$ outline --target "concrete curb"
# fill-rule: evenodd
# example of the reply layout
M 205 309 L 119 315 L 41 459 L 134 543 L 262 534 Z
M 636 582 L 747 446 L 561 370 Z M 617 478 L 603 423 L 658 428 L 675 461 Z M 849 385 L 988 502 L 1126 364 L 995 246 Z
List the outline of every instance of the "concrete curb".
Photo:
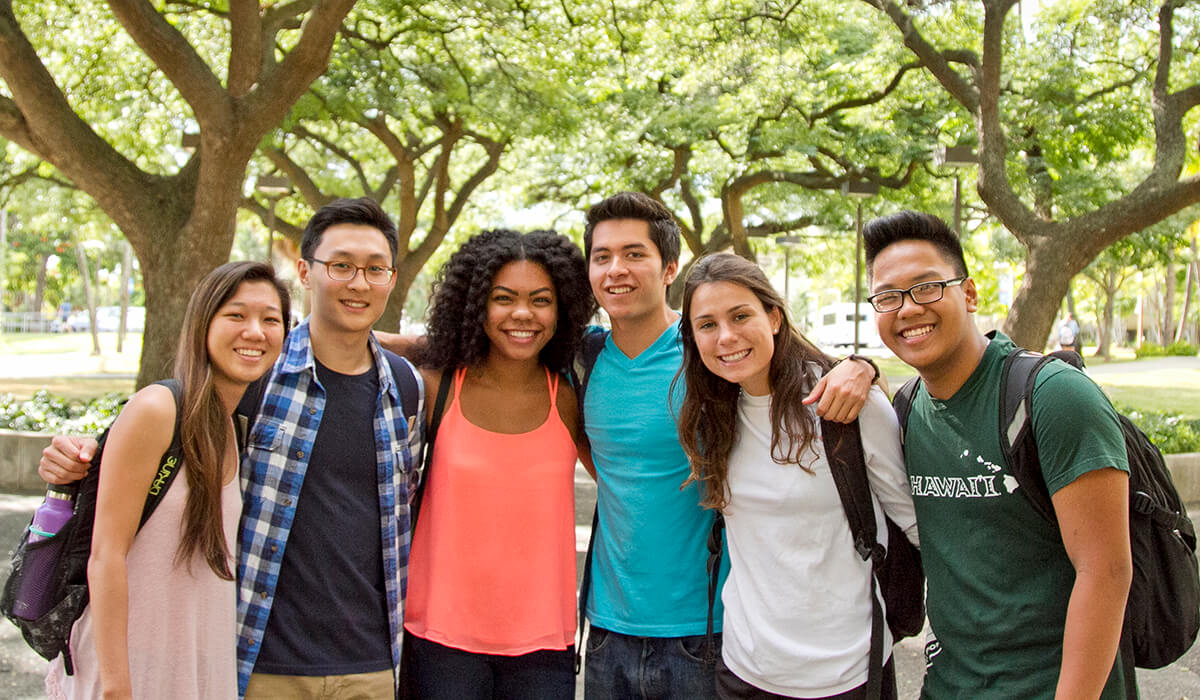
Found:
M 48 445 L 51 435 L 41 433 L 0 430 L 0 491 L 15 493 L 38 493 L 44 489 L 44 484 L 37 474 L 37 465 L 44 447 Z M 1200 503 L 1200 452 L 1164 455 L 1166 462 L 1179 492 L 1185 503 Z M 576 492 L 587 505 L 584 521 L 576 523 L 589 526 L 591 506 L 595 498 L 595 486 L 589 477 L 576 478 Z

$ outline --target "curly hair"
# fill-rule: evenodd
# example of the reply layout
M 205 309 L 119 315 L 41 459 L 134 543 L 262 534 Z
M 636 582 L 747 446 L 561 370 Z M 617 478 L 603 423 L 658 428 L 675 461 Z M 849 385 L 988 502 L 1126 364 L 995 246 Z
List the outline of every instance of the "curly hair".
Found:
M 672 383 L 685 382 L 686 394 L 678 416 L 680 442 L 692 465 L 692 472 L 687 482 L 698 481 L 704 485 L 703 506 L 722 510 L 728 499 L 728 461 L 737 438 L 739 386 L 715 375 L 706 368 L 700 356 L 690 319 L 692 299 L 702 284 L 725 281 L 742 286 L 754 294 L 767 312 L 780 310 L 781 325 L 774 337 L 774 347 L 768 373 L 771 392 L 771 455 L 776 464 L 800 464 L 800 455 L 819 434 L 810 409 L 801 403 L 815 383 L 808 371 L 808 365 L 816 365 L 823 373 L 832 367 L 832 360 L 809 341 L 791 324 L 784 301 L 757 265 L 731 253 L 718 253 L 701 258 L 692 268 L 686 281 L 682 309 L 681 340 L 684 362 Z
M 434 284 L 425 340 L 416 352 L 418 364 L 433 369 L 478 365 L 486 359 L 491 345 L 486 333 L 487 305 L 492 283 L 498 271 L 509 262 L 526 260 L 536 263 L 546 270 L 554 285 L 558 311 L 556 332 L 539 354 L 540 363 L 554 372 L 566 371 L 578 350 L 583 329 L 595 312 L 596 305 L 590 289 L 586 263 L 579 248 L 569 239 L 552 231 L 542 230 L 522 234 L 508 229 L 485 230 L 465 242 L 442 267 Z

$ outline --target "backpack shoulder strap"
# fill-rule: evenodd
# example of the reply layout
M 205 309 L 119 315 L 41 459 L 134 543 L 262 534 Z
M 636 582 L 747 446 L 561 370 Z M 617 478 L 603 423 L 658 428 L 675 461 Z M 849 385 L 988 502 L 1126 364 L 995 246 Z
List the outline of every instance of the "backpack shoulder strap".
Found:
M 858 420 L 848 424 L 821 419 L 822 438 L 830 468 L 858 555 L 865 561 L 870 561 L 872 566 L 871 587 L 872 611 L 872 626 L 868 665 L 867 697 L 878 697 L 882 684 L 884 612 L 877 596 L 878 572 L 883 563 L 885 551 L 877 542 L 877 528 Z
M 1033 396 L 1037 376 L 1041 369 L 1056 358 L 1018 349 L 1005 357 L 1001 373 L 999 423 L 1000 440 L 1006 463 L 1032 506 L 1041 516 L 1051 522 L 1055 521 L 1053 505 L 1040 466 L 1032 420 Z
M 898 419 L 900 430 L 900 439 L 902 447 L 904 443 L 907 423 L 917 391 L 921 383 L 920 376 L 909 378 L 897 391 L 892 401 L 893 407 Z
M 401 400 L 403 414 L 406 420 L 412 421 L 419 418 L 418 414 L 421 395 L 421 387 L 416 375 L 416 369 L 404 358 L 386 349 L 381 349 L 390 366 L 393 378 L 396 383 Z
M 577 406 L 578 433 L 586 437 L 585 426 L 584 398 L 590 375 L 611 331 L 603 330 L 584 333 L 580 348 L 570 369 L 570 378 L 576 392 Z M 593 510 L 592 523 L 582 571 L 579 592 L 579 606 L 575 660 L 575 673 L 578 675 L 582 667 L 582 654 L 586 620 L 586 608 L 591 586 L 591 567 L 596 531 L 598 527 L 598 505 Z
M 181 386 L 176 379 L 166 379 L 154 383 L 165 386 L 171 391 L 175 401 L 175 418 L 172 439 L 167 451 L 162 455 L 159 468 L 149 490 L 138 527 L 140 531 L 159 504 L 176 476 L 183 456 L 180 431 L 182 414 L 182 403 Z
M 580 349 L 571 368 L 572 374 L 572 381 L 575 387 L 582 417 L 583 398 L 591 372 L 611 332 L 607 330 L 584 333 Z
M 827 457 L 833 478 L 849 524 L 856 551 L 863 560 L 868 560 L 883 553 L 877 551 L 877 526 L 866 471 L 865 462 L 858 421 L 848 424 L 821 419 L 821 431 Z
M 443 370 L 436 396 L 431 420 L 426 432 L 422 455 L 419 461 L 416 489 L 410 508 L 410 528 L 415 528 L 424 492 L 431 473 L 430 469 L 434 445 L 450 387 L 454 380 L 454 368 L 448 367 Z

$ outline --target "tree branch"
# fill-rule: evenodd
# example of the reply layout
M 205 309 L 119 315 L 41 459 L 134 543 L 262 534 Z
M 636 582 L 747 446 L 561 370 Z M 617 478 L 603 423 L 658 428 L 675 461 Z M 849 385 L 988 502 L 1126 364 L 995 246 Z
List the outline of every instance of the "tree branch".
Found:
M 303 33 L 295 46 L 280 63 L 269 66 L 264 72 L 257 87 L 249 92 L 245 99 L 238 104 L 238 118 L 242 123 L 241 132 L 254 136 L 254 140 L 277 124 L 314 81 L 327 67 L 332 44 L 344 18 L 354 4 L 354 0 L 326 0 L 315 5 L 303 25 Z M 304 1 L 296 5 L 307 5 Z
M 203 130 L 206 124 L 228 123 L 231 116 L 224 89 L 209 67 L 180 32 L 165 19 L 148 0 L 110 0 L 109 4 L 115 16 L 133 40 L 175 87 L 192 109 Z
M 265 53 L 270 44 L 265 38 L 257 0 L 230 0 L 230 35 L 231 47 L 228 64 L 228 92 L 235 97 L 240 97 L 246 94 L 257 82 L 269 58 Z
M 883 12 L 901 32 L 904 43 L 947 91 L 956 100 L 973 114 L 978 111 L 979 96 L 978 89 L 966 80 L 949 65 L 951 61 L 965 64 L 977 70 L 980 61 L 970 52 L 961 50 L 943 53 L 934 48 L 916 28 L 911 17 L 897 4 L 888 0 L 863 0 Z
M 297 189 L 306 203 L 315 210 L 333 201 L 335 197 L 321 190 L 302 167 L 298 164 L 282 149 L 273 147 L 264 147 L 259 150 L 276 168 L 284 173 Z
M 886 87 L 863 97 L 843 100 L 838 102 L 807 117 L 809 127 L 815 126 L 815 122 L 841 110 L 860 107 L 876 103 L 884 99 L 898 87 L 906 74 L 912 70 L 921 68 L 922 64 L 918 61 L 913 63 L 903 64 Z

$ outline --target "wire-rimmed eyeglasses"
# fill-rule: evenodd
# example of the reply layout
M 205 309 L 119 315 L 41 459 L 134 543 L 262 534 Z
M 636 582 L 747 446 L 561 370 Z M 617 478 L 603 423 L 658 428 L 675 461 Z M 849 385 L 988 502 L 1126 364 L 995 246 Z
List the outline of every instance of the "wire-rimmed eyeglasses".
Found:
M 381 265 L 358 266 L 346 261 L 327 261 L 310 257 L 309 261 L 323 264 L 330 279 L 337 281 L 349 281 L 354 279 L 360 270 L 363 272 L 365 280 L 370 284 L 380 286 L 388 284 L 395 273 L 395 268 Z

